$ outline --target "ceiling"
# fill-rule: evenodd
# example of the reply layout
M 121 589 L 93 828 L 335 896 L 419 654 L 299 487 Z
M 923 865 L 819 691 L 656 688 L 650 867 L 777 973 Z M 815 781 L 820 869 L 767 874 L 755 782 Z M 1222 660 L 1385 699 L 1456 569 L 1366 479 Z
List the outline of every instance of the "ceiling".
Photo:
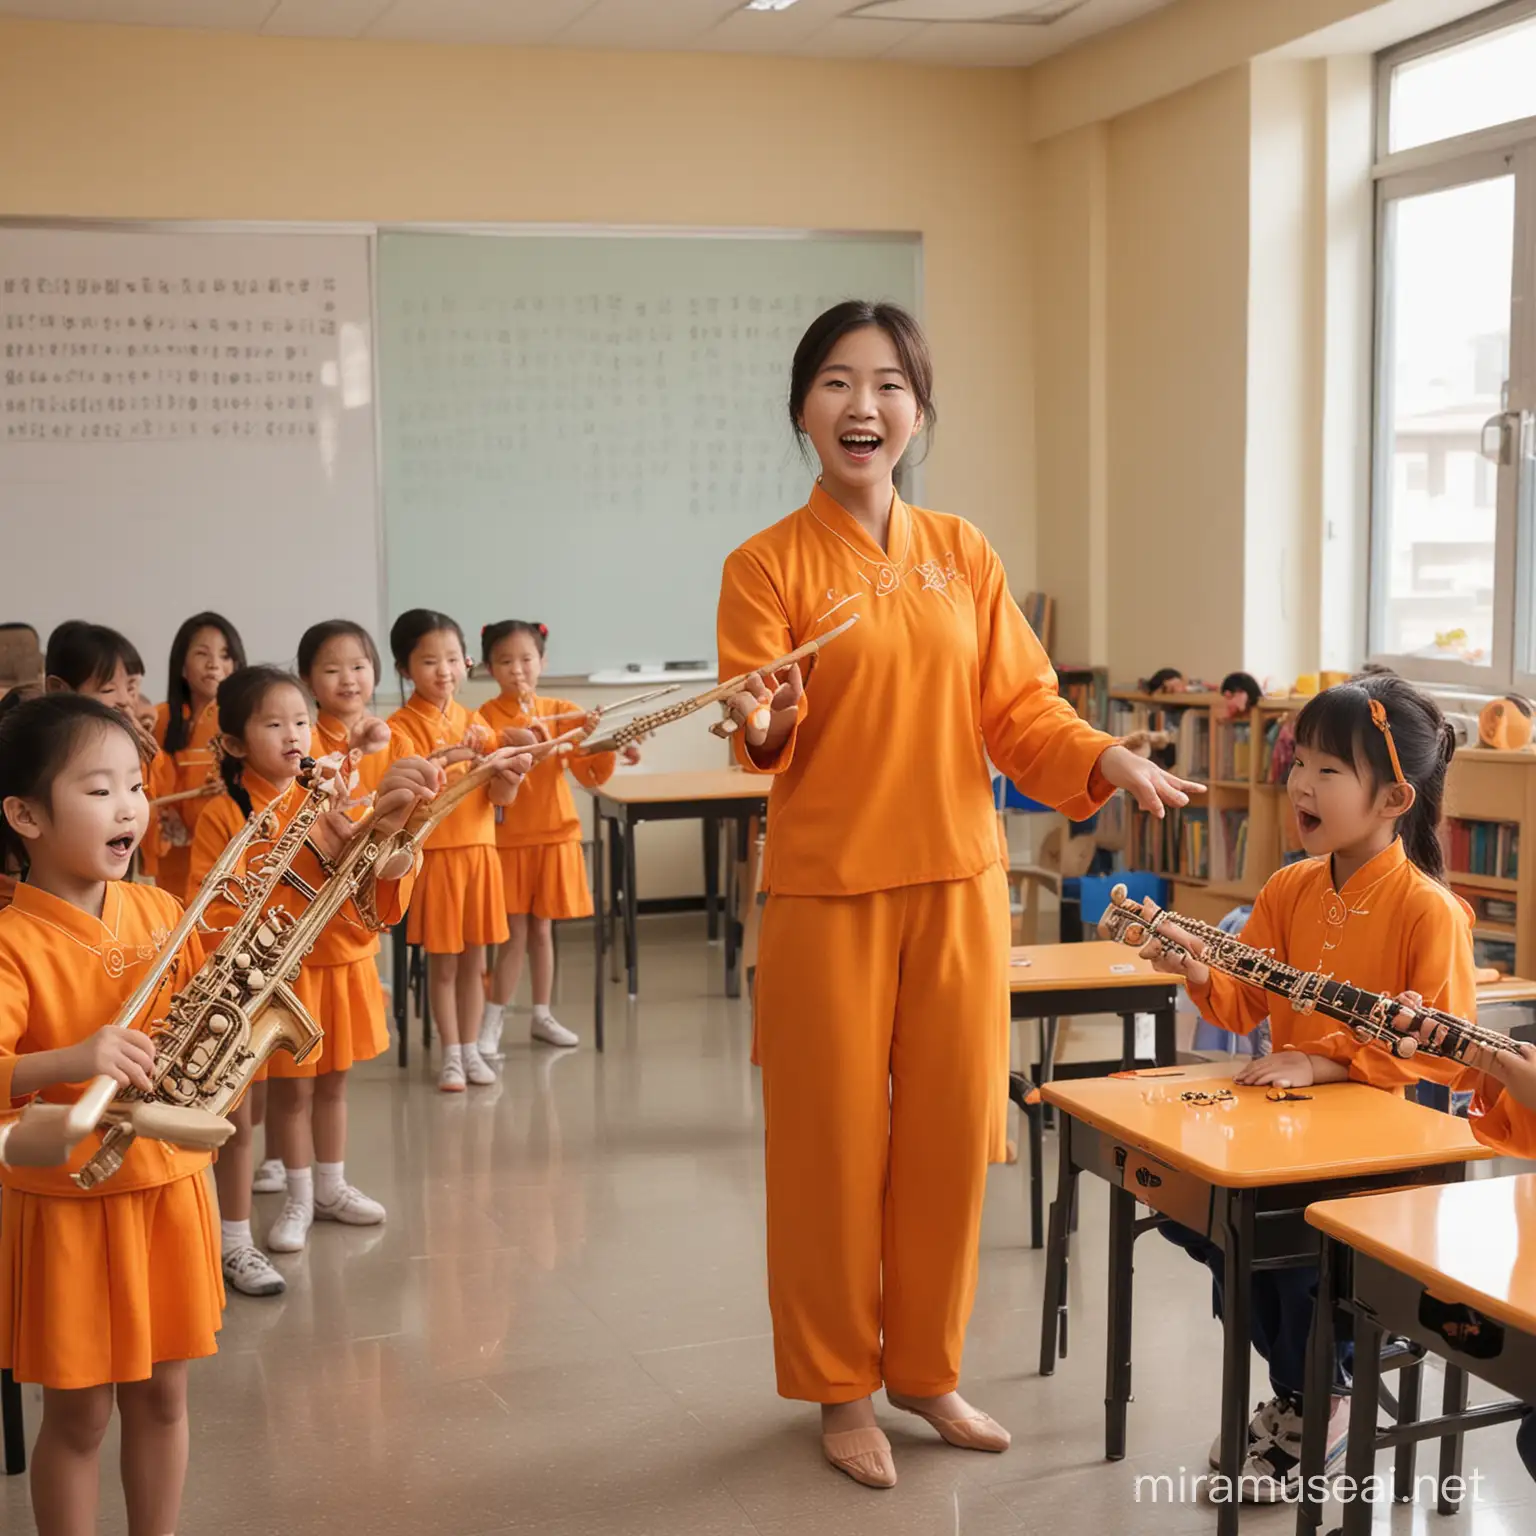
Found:
M 746 11 L 741 0 L 0 0 L 0 14 L 55 20 L 201 28 L 274 35 L 604 49 L 776 54 L 855 59 L 883 58 L 934 64 L 1018 66 L 1033 62 L 1167 4 L 1171 0 L 801 0 L 780 12 Z

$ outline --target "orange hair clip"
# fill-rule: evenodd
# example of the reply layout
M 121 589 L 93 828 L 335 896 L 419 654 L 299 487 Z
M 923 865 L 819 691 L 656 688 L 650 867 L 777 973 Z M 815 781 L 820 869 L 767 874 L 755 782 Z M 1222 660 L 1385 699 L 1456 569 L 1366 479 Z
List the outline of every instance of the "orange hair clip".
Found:
M 1407 784 L 1399 759 L 1385 706 L 1378 699 L 1371 699 L 1369 707 L 1373 722 L 1384 736 L 1396 781 L 1400 784 Z

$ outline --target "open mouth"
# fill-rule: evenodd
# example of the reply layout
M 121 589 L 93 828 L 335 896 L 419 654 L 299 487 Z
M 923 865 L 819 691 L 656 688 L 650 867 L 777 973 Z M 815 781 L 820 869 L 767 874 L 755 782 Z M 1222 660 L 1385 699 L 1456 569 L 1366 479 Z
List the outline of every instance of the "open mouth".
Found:
M 1311 813 L 1297 808 L 1296 815 L 1298 827 L 1303 836 L 1311 835 L 1320 830 L 1322 823 L 1320 818 Z
M 128 859 L 132 854 L 135 841 L 133 835 L 125 833 L 108 840 L 107 846 L 114 857 L 124 860 Z
M 857 462 L 864 463 L 872 459 L 881 446 L 883 440 L 876 434 L 864 432 L 844 433 L 839 440 L 844 451 Z

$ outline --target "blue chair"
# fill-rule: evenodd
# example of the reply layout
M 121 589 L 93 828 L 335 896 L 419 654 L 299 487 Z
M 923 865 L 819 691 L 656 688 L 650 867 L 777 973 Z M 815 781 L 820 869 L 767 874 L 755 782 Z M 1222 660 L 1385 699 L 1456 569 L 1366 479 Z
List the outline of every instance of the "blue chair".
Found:
M 1169 883 L 1166 877 L 1143 871 L 1121 871 L 1106 875 L 1092 875 L 1068 879 L 1063 882 L 1063 901 L 1077 900 L 1084 935 L 1097 924 L 1110 903 L 1110 892 L 1116 885 L 1124 884 L 1130 899 L 1137 901 L 1150 898 L 1160 906 L 1167 906 L 1169 899 Z

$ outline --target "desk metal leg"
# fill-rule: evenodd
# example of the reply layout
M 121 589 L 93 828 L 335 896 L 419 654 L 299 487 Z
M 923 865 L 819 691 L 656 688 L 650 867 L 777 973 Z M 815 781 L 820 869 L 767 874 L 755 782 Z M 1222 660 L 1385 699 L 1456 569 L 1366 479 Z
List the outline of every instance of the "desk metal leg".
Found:
M 1076 1198 L 1077 1174 L 1072 1161 L 1072 1118 L 1062 1114 L 1058 1151 L 1059 1162 L 1057 1194 L 1051 1206 L 1047 1247 L 1045 1289 L 1042 1310 L 1040 1362 L 1040 1375 L 1049 1377 L 1054 1373 L 1057 1357 L 1067 1354 L 1067 1293 L 1069 1258 L 1069 1220 Z
M 623 884 L 622 829 L 616 817 L 608 820 L 608 850 L 610 901 L 606 918 L 607 928 L 607 942 L 610 954 L 610 980 L 615 984 L 620 983 L 620 941 L 619 934 Z
M 1255 1200 L 1251 1191 L 1229 1194 L 1225 1254 L 1224 1318 L 1220 1472 L 1224 1497 L 1218 1507 L 1217 1536 L 1236 1536 L 1240 1519 L 1239 1481 L 1246 1456 L 1251 1338 L 1252 1266 L 1254 1247 Z
M 1295 1536 L 1311 1536 L 1323 1521 L 1323 1503 L 1310 1495 L 1320 1487 L 1326 1459 L 1326 1444 L 1335 1351 L 1335 1323 L 1338 1287 L 1338 1267 L 1342 1257 L 1332 1240 L 1322 1239 L 1317 1298 L 1309 1337 L 1303 1400 L 1303 1429 L 1300 1494 Z
M 409 994 L 410 990 L 409 959 L 405 925 L 401 922 L 390 931 L 391 957 L 392 1013 L 396 1033 L 398 1066 L 403 1069 L 408 1066 L 409 1044 Z
M 1358 1312 L 1354 1319 L 1354 1376 L 1345 1464 L 1346 1475 L 1353 1480 L 1355 1489 L 1364 1488 L 1374 1469 L 1381 1370 L 1382 1330 Z M 1356 1497 L 1344 1503 L 1342 1530 L 1345 1536 L 1367 1536 L 1371 1529 L 1374 1504 L 1366 1498 Z
M 1155 1011 L 1155 1064 L 1160 1067 L 1173 1066 L 1177 1061 L 1176 1011 L 1171 1005 Z
M 430 955 L 419 945 L 416 950 L 416 962 L 419 968 L 420 981 L 418 998 L 421 1021 L 423 1050 L 430 1056 L 433 1030 L 431 998 L 431 966 Z
M 1420 1416 L 1424 1365 L 1421 1358 L 1403 1367 L 1399 1376 L 1397 1422 L 1401 1427 L 1416 1423 Z M 1417 1442 L 1411 1440 L 1397 1446 L 1394 1468 L 1393 1501 L 1400 1503 L 1412 1503 L 1416 1466 Z
M 13 1476 L 26 1472 L 26 1461 L 23 1404 L 20 1388 L 10 1369 L 0 1370 L 0 1419 L 3 1423 L 4 1459 L 5 1474 Z
M 1030 1197 L 1031 1249 L 1038 1250 L 1042 1248 L 1044 1223 L 1043 1198 L 1044 1173 L 1043 1158 L 1043 1105 L 1036 1104 L 1023 1112 L 1027 1122 L 1030 1160 Z
M 1113 1462 L 1124 1458 L 1126 1451 L 1127 1409 L 1131 1399 L 1133 1255 L 1136 1199 L 1122 1187 L 1110 1186 L 1108 1334 L 1107 1338 L 1105 1456 Z
M 628 973 L 628 994 L 631 999 L 638 998 L 638 961 L 636 863 L 636 823 L 626 815 L 624 829 L 624 845 L 625 857 L 624 880 L 625 893 L 624 906 L 625 944 Z
M 702 820 L 705 891 L 708 940 L 712 942 L 720 937 L 720 822 L 716 817 L 704 816 Z
M 604 1050 L 605 1006 L 605 949 L 607 914 L 604 855 L 605 851 L 603 819 L 600 813 L 596 813 L 595 835 L 593 841 L 593 862 L 592 879 L 594 903 L 594 1028 L 596 1048 L 600 1053 Z
M 1448 1496 L 1447 1491 L 1451 1478 L 1461 1480 L 1463 1469 L 1464 1435 L 1458 1432 L 1442 1438 L 1440 1447 L 1438 1511 L 1443 1516 L 1453 1515 L 1460 1506 L 1461 1498 Z M 1446 1416 L 1465 1413 L 1468 1400 L 1468 1377 L 1462 1369 L 1447 1362 L 1445 1366 L 1445 1377 L 1442 1413 Z
M 1136 1066 L 1136 1021 L 1137 1015 L 1133 1012 L 1122 1014 L 1122 1047 L 1121 1070 L 1133 1070 Z

